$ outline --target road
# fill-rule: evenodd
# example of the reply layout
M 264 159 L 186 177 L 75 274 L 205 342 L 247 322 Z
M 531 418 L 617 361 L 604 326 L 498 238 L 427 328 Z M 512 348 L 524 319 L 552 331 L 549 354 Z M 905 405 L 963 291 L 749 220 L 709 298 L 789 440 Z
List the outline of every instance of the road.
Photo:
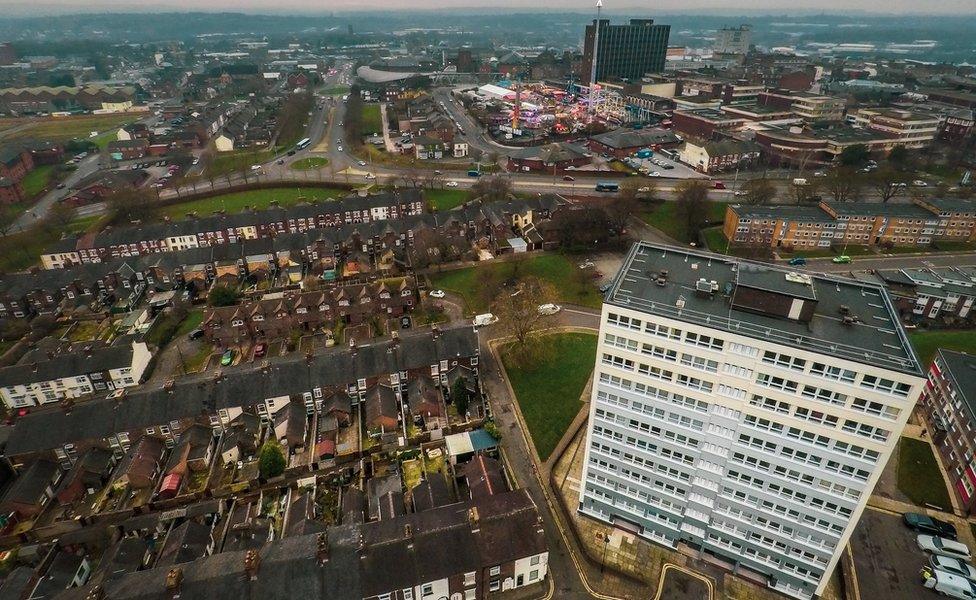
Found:
M 35 224 L 38 220 L 43 219 L 54 204 L 71 193 L 71 188 L 100 169 L 101 165 L 101 155 L 93 154 L 80 161 L 76 169 L 63 181 L 64 187 L 54 189 L 43 195 L 36 204 L 17 217 L 12 227 L 11 232 L 21 231 Z

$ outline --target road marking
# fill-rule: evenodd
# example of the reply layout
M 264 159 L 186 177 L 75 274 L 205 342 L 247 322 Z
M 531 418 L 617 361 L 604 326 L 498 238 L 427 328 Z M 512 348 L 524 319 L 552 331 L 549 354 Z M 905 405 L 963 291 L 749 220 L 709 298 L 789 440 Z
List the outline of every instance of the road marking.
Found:
M 708 600 L 714 599 L 714 588 L 711 579 L 701 574 L 676 564 L 672 563 L 665 563 L 662 569 L 656 594 L 653 600 L 661 600 L 662 596 L 664 583 L 667 571 L 673 569 L 700 580 L 704 582 L 708 591 Z

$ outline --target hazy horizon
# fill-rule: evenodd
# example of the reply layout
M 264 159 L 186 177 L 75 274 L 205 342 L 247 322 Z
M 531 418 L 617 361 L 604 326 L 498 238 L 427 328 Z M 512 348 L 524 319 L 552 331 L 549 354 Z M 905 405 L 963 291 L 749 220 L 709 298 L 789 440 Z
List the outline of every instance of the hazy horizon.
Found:
M 408 11 L 417 10 L 439 12 L 460 9 L 466 12 L 497 12 L 500 8 L 514 12 L 587 12 L 595 9 L 595 0 L 543 0 L 530 6 L 520 0 L 498 0 L 489 4 L 484 0 L 452 0 L 432 2 L 425 0 L 335 0 L 327 5 L 311 0 L 212 0 L 203 7 L 193 0 L 171 0 L 163 6 L 155 2 L 123 0 L 51 0 L 28 4 L 21 1 L 0 0 L 6 16 L 26 17 L 83 13 L 102 13 L 231 12 L 251 14 L 268 14 L 285 16 L 289 14 L 326 14 L 334 12 Z M 603 12 L 611 16 L 616 13 L 678 14 L 682 13 L 796 15 L 827 13 L 841 15 L 846 14 L 951 15 L 976 13 L 976 0 L 962 3 L 948 0 L 930 0 L 922 8 L 917 0 L 888 0 L 882 3 L 876 0 L 740 0 L 735 7 L 709 0 L 663 0 L 651 8 L 645 3 L 629 1 L 615 2 L 611 0 L 604 4 Z

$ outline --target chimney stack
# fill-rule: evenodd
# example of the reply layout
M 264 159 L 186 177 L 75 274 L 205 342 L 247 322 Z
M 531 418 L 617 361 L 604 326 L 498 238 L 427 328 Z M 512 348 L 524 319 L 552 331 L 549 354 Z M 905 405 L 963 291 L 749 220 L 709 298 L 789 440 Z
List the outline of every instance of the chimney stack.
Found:
M 183 579 L 183 572 L 181 567 L 174 567 L 167 572 L 165 583 L 166 587 L 166 590 L 170 592 L 172 598 L 176 599 L 180 597 L 181 587 Z
M 330 548 L 327 533 L 324 532 L 317 535 L 317 551 L 316 555 L 320 565 L 323 565 L 330 560 Z
M 251 580 L 256 580 L 259 566 L 260 564 L 260 556 L 256 550 L 251 549 L 246 552 L 244 559 L 244 568 L 245 572 Z

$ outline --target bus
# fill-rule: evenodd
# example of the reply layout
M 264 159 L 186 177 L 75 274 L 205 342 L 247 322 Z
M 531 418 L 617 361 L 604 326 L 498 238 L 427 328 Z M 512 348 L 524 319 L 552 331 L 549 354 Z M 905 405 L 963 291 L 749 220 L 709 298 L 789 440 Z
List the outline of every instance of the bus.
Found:
M 615 192 L 619 191 L 619 184 L 614 182 L 598 182 L 595 187 L 595 191 L 606 192 Z
M 295 146 L 296 150 L 301 150 L 309 146 L 310 144 L 310 139 L 308 138 L 303 138 Z

